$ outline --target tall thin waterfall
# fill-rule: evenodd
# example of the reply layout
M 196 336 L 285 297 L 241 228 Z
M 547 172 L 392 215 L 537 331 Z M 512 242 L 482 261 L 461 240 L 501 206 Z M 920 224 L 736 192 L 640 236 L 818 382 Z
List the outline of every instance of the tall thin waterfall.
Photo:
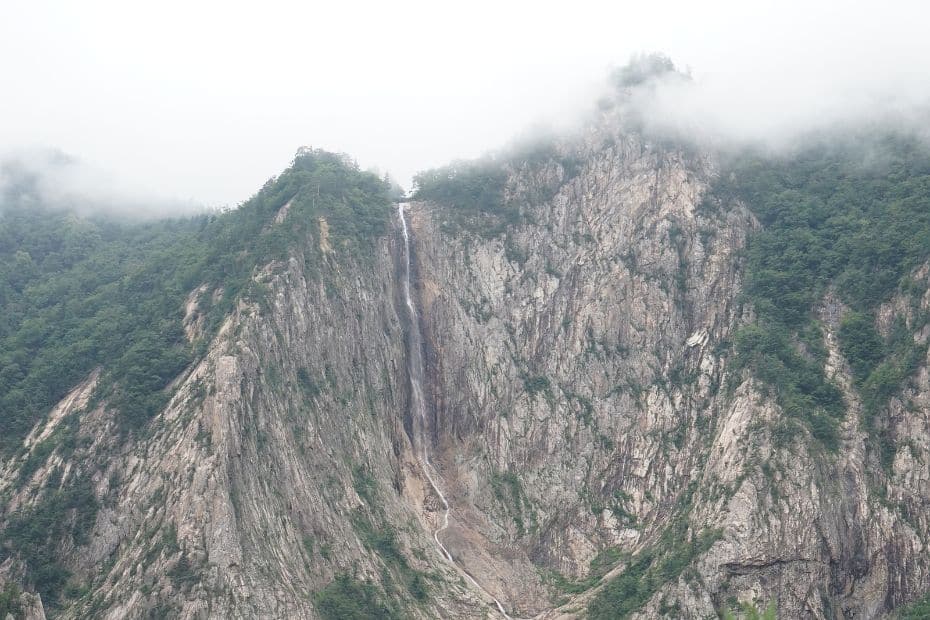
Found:
M 429 428 L 423 391 L 424 373 L 423 344 L 418 314 L 411 290 L 411 263 L 410 238 L 405 213 L 406 203 L 398 203 L 398 215 L 401 225 L 404 244 L 404 270 L 403 291 L 409 319 L 407 368 L 410 381 L 413 437 L 411 439 L 418 458 L 429 464 L 429 459 L 427 447 Z
M 499 601 L 489 593 L 461 566 L 457 563 L 440 539 L 440 534 L 448 528 L 450 519 L 451 507 L 437 481 L 439 477 L 433 467 L 429 457 L 431 442 L 429 438 L 429 430 L 423 386 L 424 376 L 423 341 L 417 309 L 411 290 L 411 262 L 410 237 L 405 210 L 407 203 L 398 203 L 398 216 L 401 226 L 404 244 L 404 255 L 403 292 L 409 318 L 407 368 L 410 385 L 413 436 L 411 438 L 414 450 L 423 473 L 444 507 L 444 512 L 441 526 L 433 532 L 433 537 L 443 557 L 453 565 L 473 586 L 494 602 L 498 610 L 507 620 L 511 619 Z

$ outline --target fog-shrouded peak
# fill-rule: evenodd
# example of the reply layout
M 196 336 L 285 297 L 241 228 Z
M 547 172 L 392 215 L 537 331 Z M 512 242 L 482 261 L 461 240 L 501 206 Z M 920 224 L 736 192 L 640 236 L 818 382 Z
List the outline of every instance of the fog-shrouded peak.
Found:
M 103 0 L 88 0 L 79 6 L 61 2 L 4 2 L 0 8 L 0 62 L 7 87 L 0 105 L 0 146 L 14 150 L 50 144 L 104 169 L 131 186 L 153 188 L 161 195 L 193 200 L 211 206 L 236 205 L 286 165 L 297 144 L 312 144 L 332 151 L 353 153 L 363 167 L 377 166 L 407 186 L 416 172 L 498 148 L 529 125 L 570 123 L 592 107 L 610 81 L 638 92 L 646 120 L 654 127 L 722 142 L 749 141 L 781 145 L 808 131 L 832 124 L 860 122 L 888 115 L 911 115 L 930 93 L 930 40 L 924 31 L 929 11 L 924 3 L 907 0 L 855 2 L 714 2 L 606 3 L 583 0 L 571 6 L 518 0 L 505 5 L 483 0 L 464 6 L 420 2 L 304 4 L 277 0 L 261 5 L 204 0 L 195 6 L 172 0 L 151 7 Z M 630 56 L 656 49 L 668 57 L 646 55 L 627 67 Z M 611 66 L 623 67 L 607 79 Z

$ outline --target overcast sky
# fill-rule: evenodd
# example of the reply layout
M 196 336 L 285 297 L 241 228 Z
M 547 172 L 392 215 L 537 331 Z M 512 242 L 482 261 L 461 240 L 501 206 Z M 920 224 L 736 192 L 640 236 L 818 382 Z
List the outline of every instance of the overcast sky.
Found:
M 468 1 L 355 2 L 346 0 L 287 2 L 81 0 L 1 0 L 0 9 L 0 152 L 53 147 L 83 160 L 113 184 L 162 198 L 189 200 L 214 206 L 238 204 L 284 167 L 301 144 L 348 152 L 364 166 L 392 172 L 405 186 L 416 171 L 498 147 L 530 125 L 573 117 L 592 103 L 607 71 L 637 52 L 664 51 L 681 67 L 689 67 L 704 90 L 698 95 L 664 97 L 662 114 L 683 114 L 687 122 L 736 134 L 775 135 L 844 114 L 863 115 L 872 110 L 924 101 L 930 92 L 930 10 L 921 2 L 760 1 L 706 2 Z

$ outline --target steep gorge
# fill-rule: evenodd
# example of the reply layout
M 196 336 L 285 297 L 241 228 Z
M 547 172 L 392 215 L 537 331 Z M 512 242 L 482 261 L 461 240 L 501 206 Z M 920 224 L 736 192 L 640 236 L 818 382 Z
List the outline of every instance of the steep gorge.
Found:
M 413 429 L 410 440 L 424 476 L 442 505 L 442 515 L 440 524 L 433 532 L 433 539 L 444 558 L 454 565 L 458 566 L 454 558 L 439 538 L 449 526 L 452 509 L 442 490 L 441 485 L 429 456 L 435 434 L 430 431 L 423 388 L 424 383 L 423 344 L 419 315 L 412 295 L 411 276 L 411 245 L 405 210 L 408 203 L 400 202 L 397 209 L 403 240 L 403 288 L 404 300 L 408 315 L 407 362 L 407 372 L 410 384 L 410 406 L 412 412 L 410 425 Z M 473 586 L 492 600 L 498 610 L 505 618 L 509 617 L 500 601 L 488 594 L 467 570 L 461 569 L 464 577 Z
M 54 617 L 305 618 L 431 618 L 714 617 L 743 603 L 774 604 L 785 618 L 882 618 L 930 588 L 930 473 L 930 383 L 925 346 L 930 328 L 930 271 L 925 260 L 890 286 L 872 321 L 879 340 L 911 342 L 922 356 L 877 412 L 865 414 L 865 385 L 841 333 L 852 309 L 832 281 L 810 309 L 818 330 L 789 335 L 792 355 L 817 365 L 845 402 L 835 420 L 836 446 L 821 441 L 817 425 L 761 373 L 740 355 L 762 314 L 747 296 L 747 259 L 765 223 L 754 204 L 719 188 L 733 173 L 719 155 L 653 138 L 630 126 L 619 107 L 602 110 L 579 134 L 449 173 L 441 188 L 462 184 L 472 203 L 429 190 L 393 206 L 378 188 L 374 199 L 343 180 L 345 172 L 318 152 L 299 156 L 292 171 L 263 189 L 269 209 L 254 237 L 269 244 L 283 238 L 273 255 L 261 255 L 215 332 L 206 330 L 208 308 L 224 296 L 223 287 L 199 283 L 186 297 L 183 328 L 203 349 L 164 392 L 171 397 L 139 433 L 121 430 L 118 408 L 100 387 L 107 369 L 93 369 L 0 463 L 4 550 L 0 578 L 35 590 L 45 559 L 68 570 L 46 590 L 46 613 Z M 53 539 L 36 527 L 51 505 L 62 519 Z M 349 232 L 362 219 L 373 232 Z M 319 207 L 329 191 L 334 207 Z

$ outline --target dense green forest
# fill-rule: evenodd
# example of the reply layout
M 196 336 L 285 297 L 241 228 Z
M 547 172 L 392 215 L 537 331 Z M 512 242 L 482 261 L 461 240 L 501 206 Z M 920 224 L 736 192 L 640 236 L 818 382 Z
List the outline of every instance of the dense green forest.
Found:
M 14 201 L 0 206 L 0 452 L 12 451 L 38 419 L 96 367 L 104 370 L 101 393 L 119 413 L 125 429 L 139 428 L 167 399 L 165 388 L 202 350 L 203 343 L 188 344 L 182 329 L 183 302 L 190 291 L 203 284 L 223 290 L 222 297 L 208 309 L 209 335 L 231 308 L 233 301 L 249 284 L 253 268 L 285 254 L 292 241 L 316 231 L 319 215 L 327 218 L 336 251 L 367 252 L 366 238 L 383 233 L 391 213 L 388 184 L 372 173 L 362 172 L 343 156 L 309 150 L 299 153 L 289 169 L 266 184 L 258 194 L 237 209 L 227 212 L 141 223 L 102 217 L 81 217 L 72 212 L 23 206 Z M 288 201 L 293 201 L 289 217 L 283 224 L 271 226 L 274 214 Z
M 26 433 L 72 388 L 99 367 L 103 374 L 97 396 L 117 412 L 123 432 L 139 432 L 170 396 L 166 386 L 204 351 L 209 339 L 240 295 L 249 295 L 253 270 L 291 252 L 294 242 L 319 233 L 319 217 L 326 217 L 336 259 L 349 253 L 359 260 L 372 252 L 371 238 L 384 233 L 392 213 L 389 184 L 371 173 L 363 172 L 344 157 L 320 151 L 301 151 L 289 169 L 267 183 L 258 194 L 234 211 L 141 223 L 104 217 L 81 217 L 72 212 L 28 207 L 11 200 L 0 206 L 0 453 L 15 453 Z M 60 542 L 70 537 L 80 544 L 99 508 L 86 477 L 77 472 L 62 489 L 53 485 L 36 504 L 10 515 L 0 538 L 0 562 L 14 554 L 25 562 L 27 584 L 41 593 L 46 606 L 56 607 L 70 573 L 56 560 Z M 73 450 L 80 419 L 72 416 L 34 450 L 19 472 L 22 482 L 56 449 Z M 190 292 L 203 284 L 223 294 L 202 299 L 207 323 L 203 339 L 190 344 L 182 330 L 183 304 Z M 303 259 L 310 264 L 320 261 L 317 242 L 301 244 Z M 292 203 L 284 222 L 273 224 L 275 216 L 287 202 Z
M 508 226 L 515 224 L 519 219 L 519 209 L 510 201 L 506 200 L 504 191 L 508 173 L 503 163 L 489 158 L 472 162 L 457 162 L 451 165 L 422 172 L 415 177 L 413 199 L 427 201 L 447 207 L 445 225 L 447 232 L 454 233 L 460 230 L 467 230 L 485 237 L 497 236 Z
M 825 379 L 823 335 L 815 310 L 830 290 L 851 310 L 842 319 L 840 330 L 841 349 L 853 370 L 868 427 L 885 462 L 889 457 L 886 434 L 877 416 L 888 399 L 913 372 L 925 352 L 900 323 L 884 338 L 875 329 L 875 311 L 897 291 L 908 292 L 913 271 L 930 257 L 930 153 L 920 141 L 892 134 L 872 135 L 825 140 L 780 158 L 749 153 L 733 160 L 708 199 L 708 204 L 723 205 L 737 198 L 759 218 L 762 228 L 750 238 L 747 253 L 745 295 L 756 313 L 756 322 L 740 330 L 735 339 L 737 362 L 748 367 L 773 390 L 789 419 L 806 425 L 827 449 L 836 449 L 837 425 L 847 406 L 838 388 Z M 780 440 L 787 441 L 799 430 L 789 422 L 778 429 Z
M 444 223 L 447 231 L 453 233 L 465 231 L 487 238 L 498 237 L 510 227 L 523 221 L 529 212 L 528 207 L 544 204 L 553 198 L 561 186 L 581 172 L 583 162 L 577 154 L 559 145 L 559 140 L 553 135 L 535 135 L 515 142 L 502 153 L 472 161 L 459 161 L 446 166 L 421 172 L 414 179 L 413 199 L 426 201 L 446 207 Z M 539 176 L 538 173 L 548 167 L 556 168 L 559 173 Z M 519 177 L 521 182 L 508 187 L 508 180 L 511 175 Z

